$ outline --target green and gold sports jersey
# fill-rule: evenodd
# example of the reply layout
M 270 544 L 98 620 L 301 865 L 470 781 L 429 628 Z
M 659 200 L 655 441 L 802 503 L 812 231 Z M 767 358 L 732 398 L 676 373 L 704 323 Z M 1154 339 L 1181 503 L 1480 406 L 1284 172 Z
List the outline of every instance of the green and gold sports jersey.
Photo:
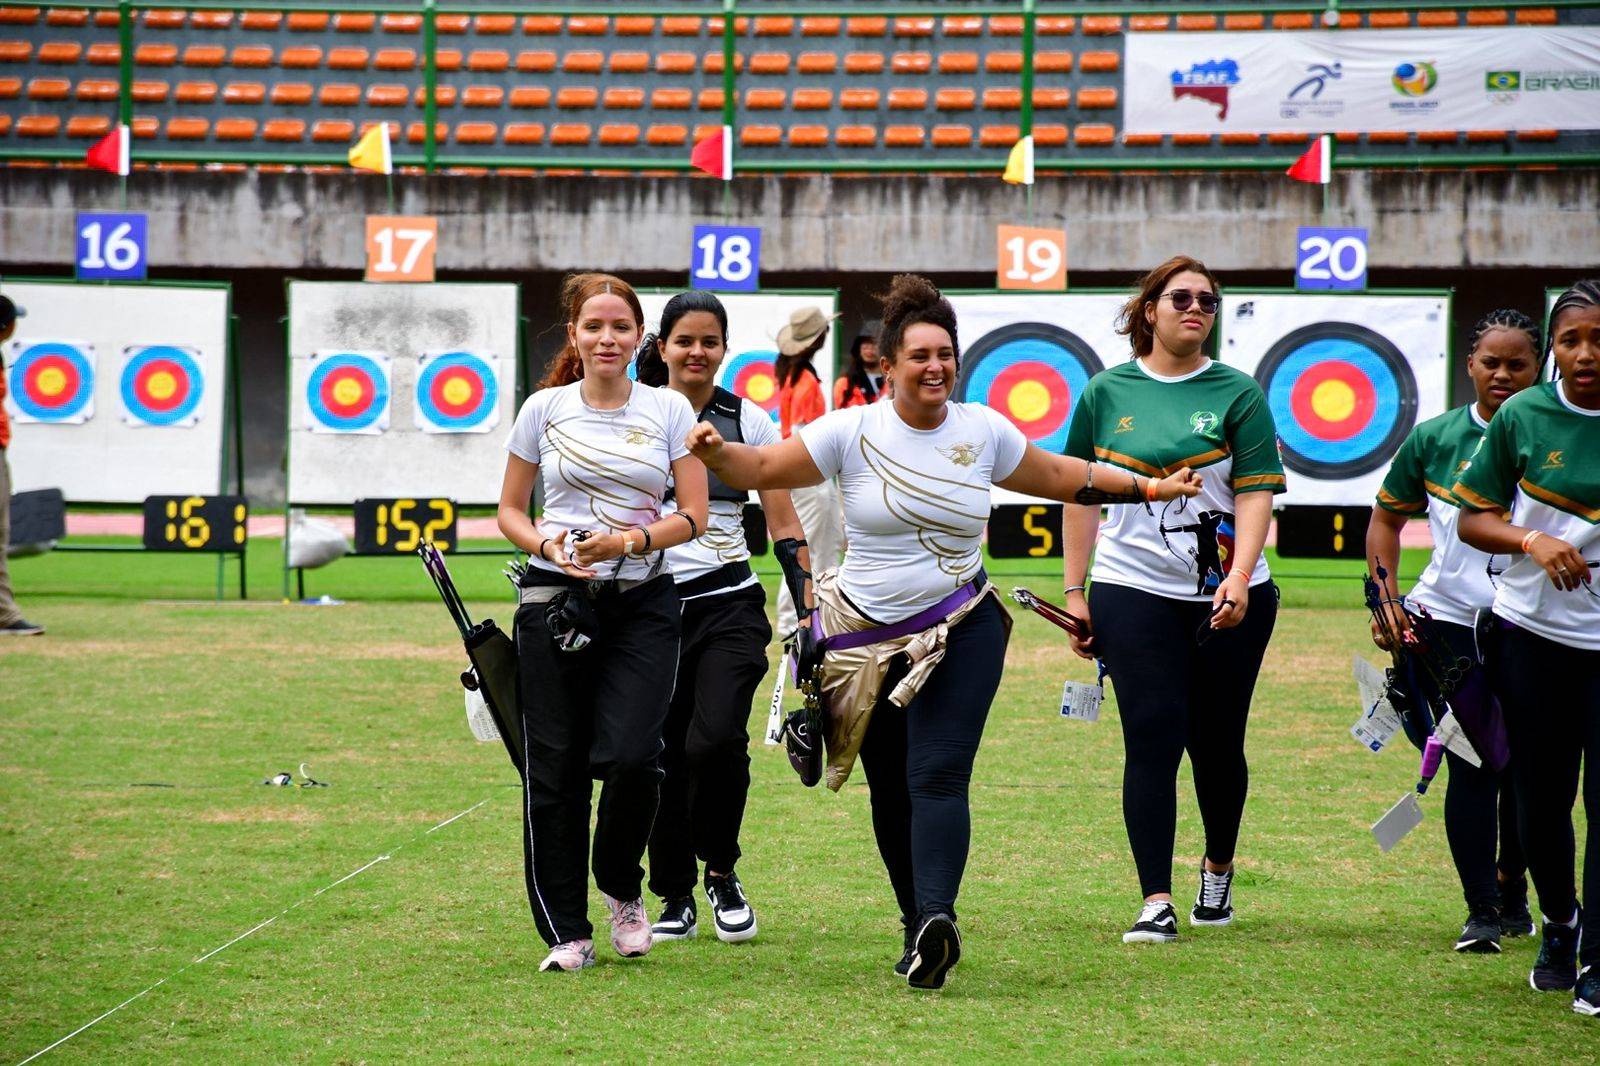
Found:
M 1600 413 L 1571 405 L 1558 382 L 1533 387 L 1510 398 L 1494 416 L 1477 451 L 1451 491 L 1464 506 L 1476 510 L 1508 511 L 1513 525 L 1541 530 L 1574 546 L 1588 561 L 1600 560 Z M 1515 553 L 1500 578 L 1493 605 L 1495 614 L 1525 629 L 1567 646 L 1600 650 L 1600 570 L 1590 569 L 1591 581 L 1572 591 L 1559 590 L 1531 557 Z
M 1468 464 L 1487 427 L 1473 403 L 1417 424 L 1401 445 L 1377 496 L 1377 506 L 1408 517 L 1426 512 L 1434 545 L 1429 563 L 1406 598 L 1427 608 L 1429 613 L 1443 621 L 1471 626 L 1478 611 L 1490 607 L 1495 592 L 1488 574 L 1489 556 L 1458 539 L 1459 503 L 1450 489 Z
M 1170 378 L 1155 375 L 1137 359 L 1097 373 L 1078 400 L 1068 434 L 1065 454 L 1114 465 L 1143 476 L 1164 477 L 1187 465 L 1201 474 L 1204 486 L 1199 497 L 1143 506 L 1112 506 L 1101 526 L 1091 577 L 1094 581 L 1126 586 L 1175 599 L 1206 601 L 1231 566 L 1235 494 L 1251 491 L 1284 492 L 1286 484 L 1273 421 L 1262 388 L 1247 374 L 1212 360 L 1189 374 Z M 1267 580 L 1270 575 L 1263 555 L 1251 575 L 1252 586 Z

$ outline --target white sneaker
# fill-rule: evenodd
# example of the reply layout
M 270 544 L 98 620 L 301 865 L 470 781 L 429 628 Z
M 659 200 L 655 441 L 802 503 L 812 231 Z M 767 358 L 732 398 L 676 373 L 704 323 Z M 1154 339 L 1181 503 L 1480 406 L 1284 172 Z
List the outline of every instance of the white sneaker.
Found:
M 1202 861 L 1200 873 L 1200 882 L 1195 903 L 1191 911 L 1190 922 L 1192 926 L 1219 926 L 1231 923 L 1233 916 L 1231 889 L 1234 871 L 1230 869 L 1223 873 L 1215 873 L 1208 870 Z
M 1137 921 L 1122 937 L 1123 943 L 1171 943 L 1177 940 L 1176 912 L 1169 901 L 1152 901 L 1144 904 Z
M 540 972 L 576 971 L 595 965 L 596 958 L 592 939 L 580 939 L 561 943 L 554 946 L 539 967 Z
M 616 951 L 625 958 L 643 957 L 651 949 L 653 938 L 650 922 L 647 918 L 642 898 L 622 901 L 601 893 L 611 916 L 611 941 Z
M 713 876 L 708 872 L 704 880 L 704 889 L 712 912 L 716 934 L 719 940 L 729 943 L 745 942 L 757 936 L 756 916 L 745 895 L 737 874 L 731 871 L 725 875 Z

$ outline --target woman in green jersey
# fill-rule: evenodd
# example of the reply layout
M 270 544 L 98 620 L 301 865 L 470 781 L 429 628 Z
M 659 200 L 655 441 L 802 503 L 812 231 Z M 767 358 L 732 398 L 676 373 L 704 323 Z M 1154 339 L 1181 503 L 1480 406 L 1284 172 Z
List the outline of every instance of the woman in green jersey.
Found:
M 1458 532 L 1467 544 L 1510 561 L 1494 597 L 1490 654 L 1505 715 L 1523 846 L 1544 919 L 1542 942 L 1529 982 L 1537 991 L 1574 991 L 1573 1010 L 1594 1017 L 1600 1010 L 1600 912 L 1582 913 L 1575 887 L 1572 811 L 1582 768 L 1587 824 L 1584 893 L 1593 904 L 1600 896 L 1600 599 L 1595 577 L 1600 558 L 1600 278 L 1574 284 L 1553 305 L 1548 334 L 1560 380 L 1518 393 L 1495 414 L 1474 457 L 1453 488 L 1463 507 Z
M 1171 892 L 1178 766 L 1188 750 L 1207 842 L 1191 925 L 1222 925 L 1232 921 L 1233 858 L 1249 780 L 1243 739 L 1255 682 L 1275 620 L 1278 598 L 1262 553 L 1270 520 L 1272 495 L 1286 489 L 1274 425 L 1264 393 L 1251 377 L 1210 358 L 1202 351 L 1218 312 L 1217 283 L 1203 262 L 1178 255 L 1148 273 L 1124 308 L 1118 329 L 1130 338 L 1133 360 L 1095 375 L 1077 402 L 1067 440 L 1067 454 L 1156 478 L 1186 466 L 1206 472 L 1200 497 L 1156 506 L 1115 508 L 1100 527 L 1091 594 L 1084 593 L 1090 552 L 1096 541 L 1098 507 L 1067 504 L 1063 522 L 1067 609 L 1096 625 L 1091 642 L 1072 641 L 1079 656 L 1098 656 L 1115 685 L 1125 745 L 1123 812 L 1145 903 L 1124 942 L 1172 942 L 1178 937 Z

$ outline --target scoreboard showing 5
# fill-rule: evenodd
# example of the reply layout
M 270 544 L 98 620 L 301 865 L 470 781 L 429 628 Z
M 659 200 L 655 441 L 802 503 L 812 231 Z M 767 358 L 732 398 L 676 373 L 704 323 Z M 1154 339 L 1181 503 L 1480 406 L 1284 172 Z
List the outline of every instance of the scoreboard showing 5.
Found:
M 432 542 L 441 552 L 450 552 L 456 545 L 456 529 L 457 509 L 454 500 L 436 498 L 426 499 L 400 498 L 363 498 L 354 503 L 355 554 L 363 555 L 407 554 L 413 552 L 424 542 Z

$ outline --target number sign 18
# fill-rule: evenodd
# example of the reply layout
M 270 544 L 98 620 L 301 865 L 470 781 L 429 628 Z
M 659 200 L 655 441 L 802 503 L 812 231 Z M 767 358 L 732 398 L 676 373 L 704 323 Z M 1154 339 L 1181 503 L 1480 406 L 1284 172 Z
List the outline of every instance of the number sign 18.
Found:
M 1301 291 L 1361 290 L 1366 288 L 1368 257 L 1367 230 L 1363 228 L 1338 228 L 1300 227 L 1298 231 L 1295 287 Z
M 1067 287 L 1066 252 L 1066 231 L 1000 224 L 997 237 L 997 287 L 1003 290 L 1064 291 Z
M 759 286 L 760 229 L 755 227 L 739 227 L 700 225 L 694 228 L 692 244 L 691 284 L 693 288 L 740 292 L 755 292 Z

